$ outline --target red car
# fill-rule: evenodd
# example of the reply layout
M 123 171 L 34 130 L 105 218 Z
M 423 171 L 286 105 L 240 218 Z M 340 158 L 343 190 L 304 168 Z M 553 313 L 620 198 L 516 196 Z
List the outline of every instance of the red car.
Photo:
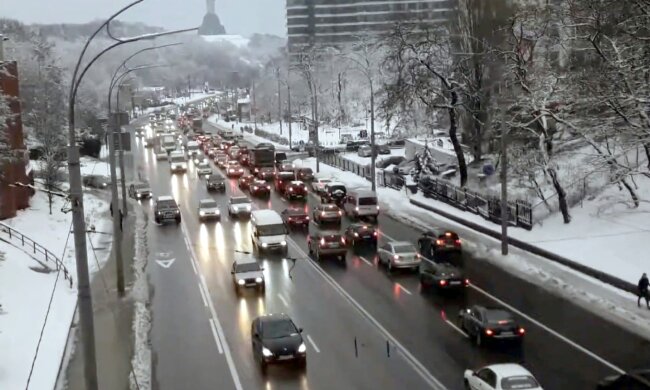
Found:
M 241 190 L 247 190 L 250 188 L 250 184 L 257 179 L 252 175 L 245 175 L 241 177 L 240 177 L 238 181 L 238 185 Z
M 275 174 L 275 169 L 272 167 L 261 167 L 257 173 L 257 177 L 260 179 L 265 180 L 272 180 Z
M 284 195 L 285 191 L 285 187 L 290 183 L 295 180 L 295 175 L 291 172 L 277 172 L 275 175 L 275 190 L 280 194 Z
M 296 208 L 292 207 L 284 210 L 281 214 L 284 223 L 290 227 L 300 227 L 307 228 L 309 224 L 310 219 L 306 211 L 302 208 Z
M 271 187 L 266 181 L 257 179 L 250 183 L 249 189 L 251 196 L 262 197 L 269 197 L 270 193 Z
M 302 200 L 306 200 L 308 196 L 308 192 L 306 186 L 302 181 L 298 181 L 294 180 L 285 185 L 284 190 L 284 196 L 289 200 L 299 199 Z
M 244 170 L 242 166 L 238 164 L 234 164 L 230 163 L 229 164 L 226 168 L 226 173 L 228 177 L 240 177 L 244 175 Z
M 247 152 L 245 153 L 240 153 L 238 160 L 241 165 L 244 166 L 249 166 L 249 157 Z

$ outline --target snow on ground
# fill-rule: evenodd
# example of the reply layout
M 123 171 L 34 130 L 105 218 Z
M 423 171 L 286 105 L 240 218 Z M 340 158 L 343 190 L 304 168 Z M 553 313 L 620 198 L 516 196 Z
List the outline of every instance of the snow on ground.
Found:
M 0 262 L 0 303 L 4 307 L 0 317 L 0 389 L 16 389 L 25 388 L 54 285 L 57 280 L 57 272 L 47 273 L 35 271 L 29 267 L 42 268 L 40 264 L 22 251 L 4 242 L 0 242 L 0 252 L 5 252 L 5 260 Z M 29 389 L 49 389 L 54 388 L 60 364 L 68 337 L 68 332 L 77 304 L 76 267 L 74 253 L 74 241 L 72 235 L 67 240 L 71 225 L 71 213 L 64 214 L 60 211 L 65 202 L 56 197 L 53 207 L 53 214 L 49 216 L 47 198 L 44 193 L 37 192 L 32 199 L 28 210 L 20 211 L 16 217 L 2 222 L 23 233 L 61 258 L 65 247 L 65 256 L 61 259 L 74 278 L 75 282 L 71 288 L 69 282 L 59 275 L 50 310 L 30 382 Z M 107 218 L 108 204 L 89 193 L 84 196 L 87 226 L 95 225 L 97 232 L 110 232 L 110 224 Z M 91 234 L 92 243 L 97 249 L 97 261 L 88 242 L 88 257 L 92 273 L 109 257 L 111 235 Z M 54 267 L 51 261 L 48 266 Z
M 192 97 L 181 97 L 173 99 L 172 100 L 174 104 L 179 105 L 187 104 L 192 103 L 203 100 L 209 98 L 217 96 L 218 95 L 214 92 L 205 93 L 201 92 L 203 93 L 192 93 Z
M 377 188 L 381 208 L 394 217 L 422 230 L 432 226 L 439 226 L 457 231 L 463 237 L 466 249 L 509 272 L 524 278 L 566 298 L 637 333 L 650 340 L 650 311 L 637 308 L 636 297 L 571 269 L 514 247 L 510 247 L 510 256 L 501 255 L 499 241 L 416 206 L 406 201 L 409 196 L 434 203 L 435 207 L 496 230 L 501 228 L 472 213 L 461 211 L 444 203 L 388 188 Z M 573 221 L 565 226 L 557 215 L 540 226 L 535 226 L 531 232 L 516 228 L 508 229 L 511 235 L 584 264 L 636 283 L 642 272 L 647 272 L 647 259 L 643 258 L 650 250 L 650 227 L 647 223 L 650 205 L 645 205 L 636 210 L 627 209 L 621 203 L 609 207 L 606 212 L 597 212 L 611 201 L 612 191 L 608 190 L 597 199 L 572 209 Z M 370 182 L 354 174 L 320 163 L 320 175 L 330 176 L 352 188 L 370 188 Z M 310 167 L 315 170 L 315 159 L 309 159 L 295 161 L 296 166 Z M 650 182 L 639 189 L 639 194 L 650 195 Z
M 102 161 L 94 158 L 88 157 L 81 157 L 80 161 L 80 165 L 81 173 L 82 177 L 89 175 L 101 175 L 110 177 L 110 166 L 108 162 Z M 116 167 L 116 173 L 119 179 L 120 175 L 120 171 L 119 167 Z
M 360 165 L 369 166 L 371 162 L 371 157 L 363 157 L 359 156 L 357 152 L 345 152 L 347 153 L 342 153 L 338 156 L 350 160 Z M 400 148 L 398 149 L 391 149 L 391 155 L 378 155 L 376 159 L 378 161 L 390 157 L 398 156 L 403 157 L 405 156 L 405 148 Z
M 251 40 L 240 35 L 200 35 L 206 42 L 215 43 L 228 43 L 233 45 L 238 48 L 246 48 Z

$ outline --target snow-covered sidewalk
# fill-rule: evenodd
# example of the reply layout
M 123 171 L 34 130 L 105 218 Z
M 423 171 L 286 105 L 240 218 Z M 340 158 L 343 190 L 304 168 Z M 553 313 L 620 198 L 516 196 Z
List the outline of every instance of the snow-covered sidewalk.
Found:
M 423 230 L 434 225 L 455 230 L 463 237 L 466 248 L 478 257 L 495 264 L 509 272 L 531 281 L 561 296 L 565 297 L 650 339 L 650 311 L 637 308 L 636 297 L 569 268 L 522 250 L 512 247 L 508 256 L 501 256 L 499 241 L 412 204 L 408 200 L 411 195 L 404 190 L 400 191 L 388 188 L 378 188 L 378 197 L 382 208 L 393 217 Z M 511 235 L 581 263 L 636 283 L 642 272 L 648 272 L 643 267 L 649 263 L 642 257 L 650 251 L 650 227 L 646 222 L 650 206 L 645 204 L 638 209 L 629 210 L 619 203 L 612 204 L 605 213 L 598 214 L 599 208 L 613 201 L 612 197 L 617 191 L 613 189 L 605 191 L 599 198 L 572 209 L 573 221 L 565 226 L 558 215 L 540 225 L 536 225 L 531 232 L 516 228 L 509 229 Z M 321 163 L 320 168 L 321 174 L 330 176 L 346 184 L 349 188 L 370 187 L 370 182 L 358 176 Z M 497 230 L 499 226 L 471 213 L 462 211 L 439 201 L 423 198 L 418 193 L 417 198 L 436 203 L 435 207 Z M 315 159 L 309 158 L 295 163 L 315 170 Z M 639 189 L 639 195 L 650 195 L 650 184 Z
M 63 273 L 43 272 L 41 264 L 21 250 L 0 240 L 0 253 L 4 253 L 4 260 L 0 262 L 0 302 L 4 309 L 0 316 L 0 389 L 17 389 L 26 388 L 34 357 L 38 350 L 29 384 L 29 389 L 52 389 L 55 385 L 77 301 L 76 268 L 73 238 L 71 234 L 71 213 L 63 214 L 60 209 L 65 206 L 63 200 L 56 198 L 50 215 L 46 195 L 38 191 L 30 201 L 30 207 L 4 223 L 21 232 L 59 257 L 65 253 L 61 260 L 73 277 L 74 283 L 71 287 L 68 281 L 64 279 Z M 110 224 L 107 218 L 109 204 L 87 193 L 84 197 L 87 227 L 94 225 L 97 233 L 88 235 L 92 241 L 88 243 L 88 259 L 91 272 L 95 272 L 109 256 L 112 239 L 110 235 L 101 232 L 110 232 Z M 43 328 L 41 343 L 37 345 Z M 91 248 L 96 248 L 97 259 Z M 51 261 L 48 266 L 55 268 Z

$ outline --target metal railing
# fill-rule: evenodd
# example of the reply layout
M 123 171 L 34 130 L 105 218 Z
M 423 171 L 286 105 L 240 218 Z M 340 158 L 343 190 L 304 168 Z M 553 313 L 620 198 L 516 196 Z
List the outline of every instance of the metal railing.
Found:
M 53 253 L 30 238 L 5 223 L 0 222 L 0 232 L 4 233 L 8 240 L 4 238 L 0 237 L 0 239 L 18 248 L 18 244 L 22 245 L 22 250 L 31 252 L 32 256 L 38 260 L 44 260 L 47 265 L 52 261 L 57 272 L 62 271 L 65 279 L 69 282 L 71 288 L 73 284 L 73 280 L 72 276 L 61 260 Z
M 333 152 L 329 153 L 323 153 L 321 152 L 319 157 L 321 162 L 327 165 L 333 166 L 340 169 L 354 173 L 368 180 L 371 180 L 371 167 L 367 165 L 362 165 L 355 162 L 351 160 L 341 157 L 336 153 Z

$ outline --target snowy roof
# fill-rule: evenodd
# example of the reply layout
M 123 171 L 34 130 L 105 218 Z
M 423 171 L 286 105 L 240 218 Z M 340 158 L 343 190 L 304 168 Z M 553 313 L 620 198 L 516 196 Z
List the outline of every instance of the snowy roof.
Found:
M 164 91 L 166 87 L 158 86 L 151 87 L 146 86 L 144 87 L 138 88 L 142 91 L 151 92 L 157 92 Z
M 239 48 L 243 48 L 247 47 L 250 41 L 248 38 L 243 37 L 239 35 L 203 35 L 201 36 L 206 42 L 217 43 L 229 43 Z
M 250 98 L 239 98 L 237 101 L 238 104 L 249 104 L 250 102 Z

